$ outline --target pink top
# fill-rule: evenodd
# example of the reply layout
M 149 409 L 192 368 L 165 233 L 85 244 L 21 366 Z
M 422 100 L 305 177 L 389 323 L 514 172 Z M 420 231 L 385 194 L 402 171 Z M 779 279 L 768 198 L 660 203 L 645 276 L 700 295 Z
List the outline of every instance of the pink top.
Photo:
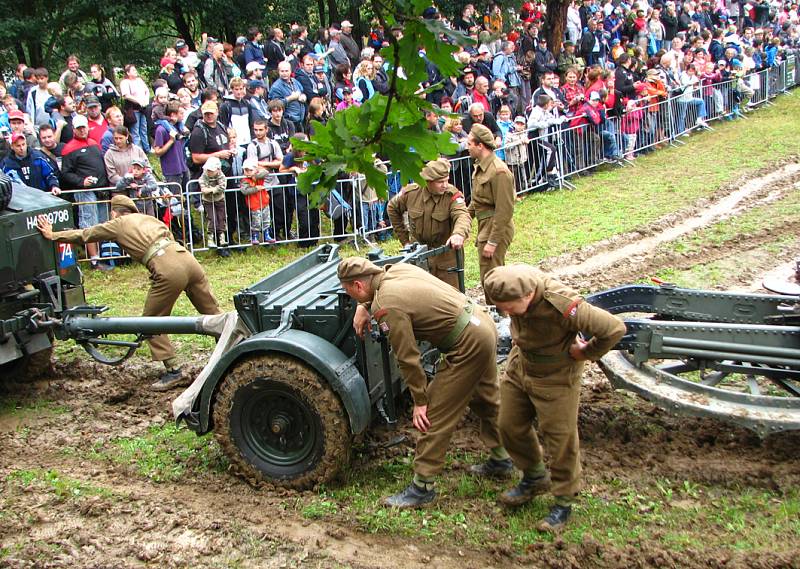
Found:
M 149 104 L 150 96 L 149 89 L 140 76 L 132 80 L 125 78 L 120 83 L 120 92 L 123 97 L 129 95 L 143 108 Z

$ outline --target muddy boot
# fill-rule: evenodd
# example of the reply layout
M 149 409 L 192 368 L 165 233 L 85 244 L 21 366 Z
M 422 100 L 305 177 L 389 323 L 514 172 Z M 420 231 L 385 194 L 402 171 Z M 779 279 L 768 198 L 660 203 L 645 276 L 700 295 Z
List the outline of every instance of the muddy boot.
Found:
M 550 490 L 551 481 L 549 473 L 544 473 L 543 475 L 535 477 L 524 475 L 517 486 L 501 494 L 499 501 L 505 505 L 514 506 L 518 506 L 529 502 L 533 497 L 545 493 Z
M 208 233 L 206 239 L 206 244 L 208 248 L 212 249 L 217 247 L 216 241 L 213 233 Z
M 151 390 L 160 392 L 169 390 L 181 384 L 184 379 L 181 366 L 171 370 L 167 370 L 160 378 L 159 380 L 151 384 Z
M 436 491 L 432 488 L 428 489 L 417 485 L 414 481 L 402 491 L 394 495 L 387 497 L 384 501 L 384 505 L 396 508 L 407 509 L 418 508 L 426 504 L 433 502 L 436 496 Z
M 541 532 L 558 532 L 564 527 L 571 514 L 571 506 L 567 505 L 561 505 L 557 504 L 552 506 L 548 515 L 537 524 L 536 529 Z
M 510 458 L 504 459 L 489 458 L 487 461 L 481 464 L 473 465 L 470 468 L 470 472 L 475 475 L 482 477 L 501 479 L 509 478 L 512 474 L 514 469 Z

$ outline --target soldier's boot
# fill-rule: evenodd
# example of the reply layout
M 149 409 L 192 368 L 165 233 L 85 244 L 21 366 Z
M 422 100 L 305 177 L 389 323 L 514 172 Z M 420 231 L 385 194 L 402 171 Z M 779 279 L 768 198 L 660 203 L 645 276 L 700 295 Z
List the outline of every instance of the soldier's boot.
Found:
M 503 459 L 489 458 L 486 462 L 471 466 L 469 471 L 473 474 L 482 477 L 501 479 L 509 478 L 512 474 L 514 470 L 513 464 L 510 458 Z
M 556 504 L 551 507 L 549 514 L 537 524 L 536 529 L 541 532 L 558 532 L 564 527 L 571 514 L 571 505 L 564 505 Z
M 434 501 L 436 497 L 436 492 L 432 485 L 427 484 L 423 486 L 417 484 L 416 481 L 412 481 L 403 491 L 388 497 L 384 501 L 384 505 L 391 507 L 402 509 L 407 509 L 418 508 Z
M 515 487 L 508 490 L 502 494 L 499 499 L 501 503 L 511 506 L 518 506 L 527 503 L 534 497 L 545 493 L 549 491 L 551 484 L 550 474 L 546 472 L 544 474 L 534 477 L 535 476 L 524 475 L 520 481 Z
M 151 384 L 151 389 L 160 392 L 169 390 L 181 384 L 184 380 L 182 369 L 180 366 L 173 369 L 169 369 L 161 376 L 159 380 Z

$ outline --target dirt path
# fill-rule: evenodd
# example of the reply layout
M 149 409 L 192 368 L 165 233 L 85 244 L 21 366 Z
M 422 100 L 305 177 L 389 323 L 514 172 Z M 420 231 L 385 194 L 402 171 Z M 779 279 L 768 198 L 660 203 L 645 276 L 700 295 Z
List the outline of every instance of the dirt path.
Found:
M 478 549 L 465 539 L 415 541 L 391 535 L 363 532 L 358 521 L 340 514 L 313 521 L 303 517 L 303 506 L 319 495 L 253 488 L 233 475 L 207 467 L 197 455 L 182 457 L 180 482 L 153 482 L 131 466 L 92 456 L 92 448 L 102 449 L 119 437 L 139 437 L 170 423 L 170 394 L 151 393 L 146 387 L 158 370 L 153 364 L 137 362 L 116 369 L 81 361 L 75 364 L 57 364 L 48 381 L 0 387 L 0 402 L 14 400 L 23 410 L 0 415 L 0 567 L 303 567 L 478 569 L 492 567 L 800 567 L 800 554 L 782 545 L 777 553 L 723 550 L 710 547 L 677 550 L 653 538 L 619 548 L 587 538 L 578 544 L 537 542 L 522 550 L 500 545 Z M 786 493 L 800 486 L 800 433 L 787 433 L 761 441 L 749 432 L 706 420 L 671 417 L 636 397 L 615 392 L 597 367 L 591 365 L 585 379 L 579 420 L 587 489 L 598 498 L 612 494 L 609 481 L 649 488 L 667 479 Z M 776 252 L 767 246 L 782 236 L 799 233 L 800 220 L 783 220 L 778 226 L 719 247 L 710 246 L 682 255 L 659 246 L 713 223 L 794 192 L 800 179 L 800 164 L 789 162 L 722 189 L 711 199 L 664 219 L 651 227 L 542 263 L 577 288 L 595 290 L 630 282 L 666 266 L 681 270 L 709 263 L 725 264 L 732 275 L 724 288 L 757 289 L 762 276 L 777 266 L 789 266 L 800 251 L 798 239 Z M 502 510 L 485 501 L 463 501 L 463 507 L 501 534 L 508 523 Z M 454 437 L 460 451 L 474 450 L 467 426 Z M 386 458 L 377 452 L 359 457 L 355 469 Z M 40 473 L 45 479 L 27 484 L 20 479 L 28 473 Z M 698 499 L 703 507 L 716 507 L 712 496 Z M 61 477 L 82 482 L 82 487 L 65 486 Z M 392 451 L 406 453 L 408 445 Z

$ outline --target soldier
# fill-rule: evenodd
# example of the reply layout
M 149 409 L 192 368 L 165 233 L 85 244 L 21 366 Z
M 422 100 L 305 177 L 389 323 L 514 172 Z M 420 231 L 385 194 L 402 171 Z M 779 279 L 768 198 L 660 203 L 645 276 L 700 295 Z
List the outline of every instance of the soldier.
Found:
M 481 284 L 484 284 L 485 276 L 492 268 L 504 265 L 505 255 L 514 235 L 513 212 L 515 197 L 514 178 L 507 165 L 494 154 L 495 140 L 491 131 L 483 125 L 477 124 L 472 126 L 467 142 L 469 155 L 476 161 L 472 179 L 472 197 L 468 210 L 471 216 L 478 220 L 478 233 L 476 239 L 476 245 L 478 249 Z M 486 303 L 493 304 L 489 296 L 484 288 Z
M 209 283 L 199 263 L 186 249 L 174 241 L 168 227 L 161 221 L 151 216 L 140 214 L 134 202 L 126 196 L 118 195 L 111 199 L 111 220 L 85 229 L 59 231 L 55 232 L 45 216 L 38 216 L 38 228 L 45 238 L 59 242 L 87 243 L 110 240 L 115 241 L 135 260 L 147 267 L 150 272 L 151 286 L 145 301 L 143 316 L 169 316 L 181 291 L 185 291 L 189 299 L 200 314 L 208 315 L 221 313 L 218 303 L 211 291 Z M 166 335 L 158 335 L 148 339 L 153 360 L 164 362 L 166 373 L 150 387 L 157 391 L 166 391 L 182 381 L 182 371 L 178 363 L 173 345 Z
M 584 360 L 597 360 L 616 344 L 625 333 L 625 325 L 616 317 L 583 301 L 575 291 L 530 266 L 520 264 L 492 269 L 486 276 L 484 288 L 499 308 L 511 316 L 511 330 L 514 343 L 501 384 L 501 404 L 499 423 L 502 440 L 516 467 L 524 472 L 518 485 L 502 494 L 499 500 L 508 505 L 520 505 L 550 490 L 556 499 L 548 515 L 537 526 L 538 531 L 553 531 L 561 528 L 570 516 L 572 503 L 579 489 L 581 473 L 577 417 Z M 538 425 L 551 462 L 549 474 L 543 460 L 543 451 L 532 425 L 533 418 L 538 417 Z M 578 336 L 579 331 L 591 336 L 588 342 Z
M 443 469 L 447 447 L 453 432 L 469 406 L 481 420 L 480 438 L 491 451 L 490 460 L 477 468 L 482 475 L 509 476 L 513 467 L 507 453 L 500 444 L 496 423 L 499 404 L 496 365 L 496 328 L 489 314 L 461 293 L 421 268 L 405 264 L 379 267 L 364 258 L 352 257 L 339 262 L 338 276 L 346 293 L 358 302 L 353 324 L 356 333 L 363 337 L 372 316 L 379 322 L 382 331 L 386 331 L 403 377 L 414 401 L 413 424 L 422 434 L 417 443 L 413 481 L 406 489 L 385 499 L 385 505 L 401 508 L 417 507 L 435 500 L 434 478 Z M 426 340 L 437 346 L 444 356 L 433 381 L 429 384 L 421 364 L 417 341 Z
M 456 188 L 448 183 L 450 164 L 447 159 L 442 158 L 427 163 L 420 174 L 428 183 L 423 187 L 414 183 L 405 186 L 400 193 L 388 203 L 387 212 L 397 237 L 404 245 L 414 240 L 432 248 L 444 245 L 450 246 L 451 250 L 428 260 L 431 274 L 458 289 L 459 285 L 458 273 L 448 270 L 457 266 L 455 250 L 463 248 L 463 243 L 469 236 L 471 221 L 462 193 Z M 407 229 L 402 217 L 404 212 L 408 212 L 411 234 Z

